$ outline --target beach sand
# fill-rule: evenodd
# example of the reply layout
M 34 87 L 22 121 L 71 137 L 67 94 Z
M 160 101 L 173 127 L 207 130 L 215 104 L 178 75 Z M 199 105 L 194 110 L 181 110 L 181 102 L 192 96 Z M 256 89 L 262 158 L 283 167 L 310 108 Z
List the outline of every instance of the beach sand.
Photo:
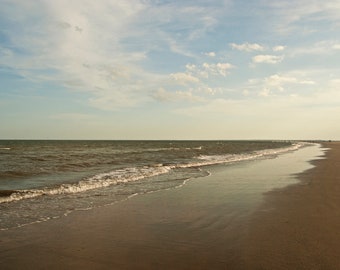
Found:
M 170 269 L 340 269 L 340 259 L 338 255 L 340 247 L 340 144 L 335 142 L 324 144 L 332 149 L 326 153 L 327 159 L 320 159 L 313 162 L 316 167 L 299 174 L 299 182 L 293 177 L 285 177 L 283 183 L 273 184 L 269 181 L 262 181 L 266 178 L 272 179 L 271 173 L 280 175 L 280 168 L 287 170 L 284 166 L 290 160 L 291 166 L 299 162 L 291 160 L 291 156 L 276 159 L 244 163 L 227 167 L 215 166 L 211 176 L 193 180 L 181 188 L 167 190 L 136 196 L 129 200 L 112 205 L 86 211 L 76 211 L 65 217 L 6 231 L 0 231 L 0 261 L 1 269 Z M 252 175 L 253 182 L 243 181 L 244 174 Z
M 299 175 L 300 183 L 281 190 L 270 192 L 266 197 L 266 202 L 254 216 L 244 249 L 247 269 L 340 269 L 340 258 L 339 254 L 340 248 L 340 143 L 334 142 L 323 145 L 332 149 L 325 154 L 327 158 L 312 162 L 317 166 Z

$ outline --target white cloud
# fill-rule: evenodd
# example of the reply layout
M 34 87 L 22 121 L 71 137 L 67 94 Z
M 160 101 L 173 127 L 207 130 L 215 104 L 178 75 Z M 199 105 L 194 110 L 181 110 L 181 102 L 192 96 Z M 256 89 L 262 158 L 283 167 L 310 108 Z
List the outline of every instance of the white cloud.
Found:
M 123 106 L 138 102 L 139 96 L 132 94 L 138 92 L 137 86 L 143 85 L 136 83 L 141 76 L 148 78 L 147 74 L 138 67 L 138 63 L 145 58 L 144 52 L 140 50 L 131 51 L 121 47 L 120 42 L 134 32 L 128 30 L 139 15 L 147 6 L 136 1 L 118 1 L 114 3 L 105 0 L 100 2 L 86 1 L 73 1 L 61 0 L 59 1 L 46 1 L 41 5 L 26 9 L 24 5 L 17 5 L 15 11 L 18 18 L 12 26 L 13 31 L 9 33 L 15 53 L 10 59 L 1 59 L 0 64 L 15 70 L 28 79 L 39 82 L 52 81 L 73 90 L 90 92 L 93 96 L 90 100 L 91 104 L 102 104 L 107 96 L 108 107 Z M 122 96 L 138 99 L 124 103 L 129 99 Z
M 242 95 L 245 96 L 249 96 L 250 93 L 248 89 L 244 89 L 242 92 Z
M 227 63 L 206 63 L 206 62 L 201 65 L 197 65 L 189 64 L 186 65 L 187 72 L 191 74 L 195 74 L 197 76 L 202 78 L 206 78 L 206 79 L 212 76 L 222 76 L 224 77 L 228 75 L 230 69 L 234 68 L 233 64 Z
M 1 45 L 0 48 L 0 57 L 2 58 L 6 58 L 6 57 L 8 58 L 13 56 L 13 53 L 10 49 L 2 47 Z
M 282 91 L 284 90 L 284 87 L 282 87 L 286 84 L 292 83 L 296 83 L 298 82 L 297 78 L 289 76 L 283 76 L 276 74 L 274 75 L 273 75 L 264 79 L 264 83 L 267 88 L 270 89 L 276 89 Z
M 229 70 L 233 68 L 233 67 L 234 66 L 229 63 L 222 63 L 212 64 L 204 63 L 202 66 L 205 71 L 209 74 L 216 75 L 221 75 L 225 77 L 229 72 Z
M 285 74 L 276 74 L 266 77 L 262 79 L 253 79 L 248 81 L 248 89 L 253 89 L 259 96 L 263 96 L 267 97 L 269 96 L 276 95 L 280 92 L 280 95 L 293 95 L 300 94 L 301 90 L 305 91 L 307 89 L 311 89 L 316 83 L 315 81 L 308 79 L 308 75 L 303 72 L 299 71 L 295 71 Z M 302 84 L 304 86 L 302 89 Z M 263 89 L 259 91 L 258 89 Z
M 339 50 L 340 50 L 340 44 L 334 44 L 332 47 L 332 49 Z
M 264 51 L 264 47 L 256 43 L 250 44 L 251 43 L 247 43 L 239 44 L 232 43 L 230 44 L 231 48 L 242 51 L 250 52 L 255 51 Z
M 340 79 L 334 79 L 330 80 L 329 85 L 330 83 L 331 88 L 339 89 L 340 87 Z
M 200 102 L 204 101 L 204 98 L 194 94 L 192 90 L 186 91 L 173 91 L 175 92 L 168 91 L 163 88 L 160 88 L 152 94 L 152 97 L 156 100 L 164 102 L 178 102 L 182 101 L 195 102 Z
M 316 83 L 314 81 L 310 80 L 302 80 L 304 81 L 300 81 L 299 83 L 305 85 L 315 85 Z
M 263 88 L 259 93 L 259 96 L 264 97 L 268 97 L 269 96 L 271 91 L 269 91 L 271 90 L 267 88 Z
M 328 55 L 336 53 L 336 51 L 340 49 L 340 44 L 337 42 L 333 40 L 322 40 L 324 41 L 319 41 L 310 45 L 301 47 L 297 47 L 289 51 L 290 55 L 290 56 L 294 57 L 302 55 L 309 55 L 307 54 L 314 55 L 320 55 L 318 56 Z
M 172 73 L 174 74 L 170 74 L 170 78 L 179 84 L 184 85 L 192 83 L 199 83 L 199 79 L 187 73 Z
M 218 94 L 222 94 L 228 89 L 226 89 L 223 87 L 212 87 L 208 85 L 200 85 L 199 87 L 195 88 L 195 90 L 197 93 L 204 94 L 210 96 L 216 95 Z
M 290 32 L 298 33 L 302 35 L 313 33 L 318 31 L 318 25 L 322 25 L 325 21 L 329 27 L 338 27 L 340 22 L 340 4 L 338 0 L 323 0 L 325 1 L 313 0 L 286 1 L 278 0 L 264 0 L 264 5 L 270 10 L 268 10 L 276 20 L 272 21 L 273 31 L 283 34 L 292 33 Z
M 172 4 L 162 3 L 156 4 L 152 1 L 126 0 L 103 0 L 95 2 L 89 0 L 59 1 L 45 1 L 37 3 L 15 2 L 3 6 L 0 14 L 1 18 L 14 18 L 11 22 L 11 31 L 6 32 L 13 48 L 0 47 L 0 65 L 10 68 L 31 81 L 42 82 L 51 81 L 72 90 L 89 92 L 89 104 L 102 109 L 113 109 L 117 108 L 135 106 L 146 101 L 152 89 L 156 89 L 170 76 L 162 70 L 150 71 L 145 67 L 153 61 L 158 64 L 160 59 L 152 59 L 154 51 L 165 51 L 191 58 L 196 57 L 190 50 L 193 40 L 201 37 L 216 25 L 219 11 L 213 6 L 206 6 L 201 3 L 188 3 L 180 2 Z M 197 83 L 198 81 L 194 74 L 177 73 L 172 71 L 170 77 L 179 84 Z M 210 71 L 224 75 L 228 72 L 223 64 Z M 210 58 L 215 56 L 215 52 L 209 52 Z
M 283 56 L 269 55 L 257 55 L 252 58 L 253 63 L 263 63 L 274 64 L 278 63 L 282 61 L 284 57 Z
M 282 51 L 285 50 L 286 47 L 281 45 L 273 47 L 273 51 L 276 52 Z
M 205 55 L 211 57 L 215 57 L 216 55 L 216 53 L 214 52 L 209 52 L 205 53 Z
M 228 63 L 213 63 L 211 64 L 207 63 L 203 63 L 200 69 L 199 74 L 202 74 L 204 78 L 205 77 L 208 77 L 212 75 L 214 76 L 218 76 L 219 75 L 224 77 L 228 75 L 229 74 L 229 70 L 233 68 L 234 67 L 232 64 Z

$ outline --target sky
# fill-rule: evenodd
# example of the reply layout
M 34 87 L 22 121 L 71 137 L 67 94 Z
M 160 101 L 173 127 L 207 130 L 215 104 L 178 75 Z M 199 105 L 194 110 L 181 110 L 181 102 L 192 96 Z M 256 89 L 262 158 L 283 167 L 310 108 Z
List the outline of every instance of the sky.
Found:
M 0 139 L 226 139 L 340 139 L 340 0 L 181 0 L 176 1 L 162 0 L 0 0 Z

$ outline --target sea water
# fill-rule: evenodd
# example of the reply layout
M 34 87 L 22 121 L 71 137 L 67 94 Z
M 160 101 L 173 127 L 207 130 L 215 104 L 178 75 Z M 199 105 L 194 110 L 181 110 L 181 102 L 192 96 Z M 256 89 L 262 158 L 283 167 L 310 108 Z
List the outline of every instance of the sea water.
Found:
M 209 166 L 219 164 L 233 165 L 242 162 L 268 158 L 274 158 L 278 155 L 296 150 L 309 144 L 301 142 L 279 141 L 18 141 L 8 141 L 2 140 L 0 144 L 0 230 L 21 226 L 64 216 L 75 210 L 84 210 L 115 203 L 139 194 L 180 187 L 191 179 L 209 175 Z

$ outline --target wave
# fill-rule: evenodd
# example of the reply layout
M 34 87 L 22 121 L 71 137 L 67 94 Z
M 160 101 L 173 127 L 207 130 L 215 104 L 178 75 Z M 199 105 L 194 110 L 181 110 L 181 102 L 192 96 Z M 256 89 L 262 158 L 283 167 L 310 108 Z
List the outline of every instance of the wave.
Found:
M 7 147 L 0 147 L 0 150 L 11 150 L 11 148 Z
M 197 147 L 172 147 L 154 148 L 143 149 L 137 150 L 133 150 L 129 151 L 129 150 L 123 152 L 126 153 L 138 153 L 153 152 L 170 151 L 175 151 L 192 150 L 202 150 L 203 147 L 201 146 Z
M 73 184 L 63 184 L 57 187 L 51 188 L 38 189 L 26 190 L 18 190 L 7 192 L 5 190 L 0 198 L 0 203 L 16 201 L 24 199 L 28 199 L 37 197 L 45 195 L 53 195 L 70 194 L 83 192 L 94 189 L 107 187 L 112 185 L 116 185 L 122 183 L 126 183 L 140 180 L 145 178 L 167 173 L 172 169 L 171 166 L 161 166 L 157 165 L 155 166 L 146 166 L 139 168 L 128 168 L 116 170 L 108 173 L 101 173 L 87 179 L 82 180 L 77 183 Z
M 294 151 L 308 144 L 308 143 L 301 142 L 299 143 L 295 143 L 288 147 L 279 148 L 271 149 L 260 150 L 248 153 L 238 154 L 216 155 L 202 155 L 198 157 L 199 159 L 203 160 L 203 161 L 200 166 L 205 165 L 211 165 L 225 163 L 229 163 L 249 160 L 258 159 L 263 157 L 263 158 L 271 156 L 276 156 L 280 154 L 292 151 Z
M 78 193 L 119 184 L 132 182 L 167 173 L 174 169 L 198 167 L 218 164 L 229 163 L 251 160 L 273 156 L 296 150 L 308 143 L 297 143 L 288 147 L 273 149 L 269 149 L 240 154 L 216 155 L 200 155 L 192 163 L 174 164 L 156 164 L 149 166 L 124 168 L 105 173 L 98 174 L 91 177 L 72 184 L 63 184 L 57 187 L 40 189 L 24 190 L 20 190 L 0 191 L 0 203 L 6 203 L 20 200 L 33 198 L 45 195 L 57 195 Z

